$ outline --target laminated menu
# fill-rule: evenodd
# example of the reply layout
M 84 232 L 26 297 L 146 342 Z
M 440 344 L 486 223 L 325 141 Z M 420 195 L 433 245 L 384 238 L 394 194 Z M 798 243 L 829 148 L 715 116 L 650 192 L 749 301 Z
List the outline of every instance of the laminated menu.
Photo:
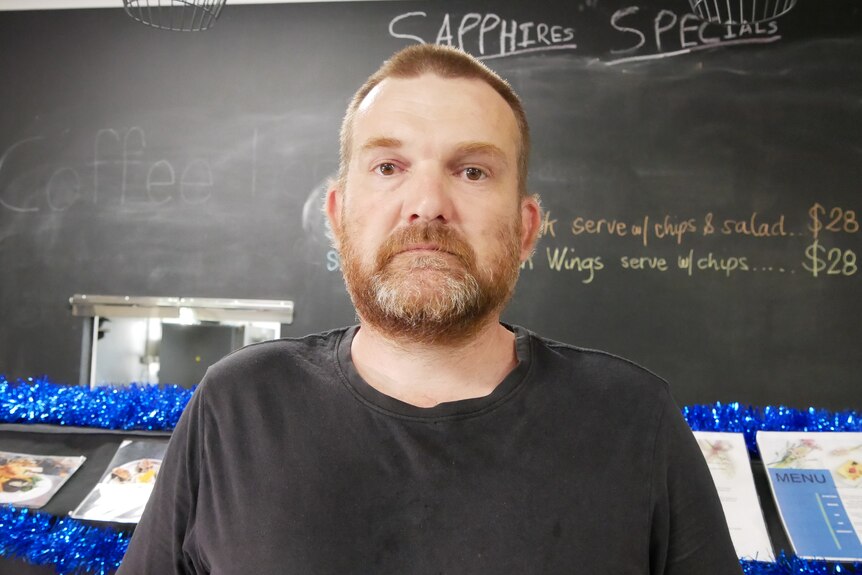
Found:
M 126 523 L 138 523 L 154 486 L 167 446 L 167 440 L 125 440 L 119 447 L 100 480 L 87 496 L 70 515 L 75 518 Z
M 757 443 L 764 463 L 767 469 L 771 488 L 784 526 L 796 554 L 804 558 L 850 561 L 862 560 L 862 451 L 862 432 L 761 432 L 757 436 Z
M 0 451 L 0 504 L 9 504 L 20 507 L 39 508 L 45 505 L 85 460 L 85 456 L 55 456 L 15 453 Z
M 696 431 L 694 434 L 708 465 L 722 505 L 734 547 L 739 558 L 743 559 L 763 561 L 774 561 L 774 554 L 768 534 L 756 490 L 744 436 L 740 433 L 712 432 Z

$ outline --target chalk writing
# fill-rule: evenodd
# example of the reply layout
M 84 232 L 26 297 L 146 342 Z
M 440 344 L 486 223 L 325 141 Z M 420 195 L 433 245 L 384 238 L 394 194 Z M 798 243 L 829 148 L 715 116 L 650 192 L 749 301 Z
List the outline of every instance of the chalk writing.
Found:
M 620 236 L 620 237 L 628 235 L 628 227 L 626 223 L 616 220 L 610 220 L 602 218 L 594 220 L 578 216 L 574 219 L 571 226 L 572 234 L 576 236 L 583 234 L 603 234 Z
M 854 275 L 858 270 L 856 253 L 850 249 L 832 248 L 828 250 L 816 240 L 805 249 L 805 260 L 802 267 L 811 273 L 814 278 L 822 275 L 847 276 Z
M 679 216 L 671 214 L 643 215 L 631 220 L 614 217 L 599 217 L 591 215 L 577 215 L 569 220 L 568 230 L 570 237 L 589 242 L 589 248 L 555 244 L 565 238 L 557 234 L 559 221 L 550 209 L 544 209 L 539 232 L 545 257 L 536 258 L 533 253 L 520 265 L 521 270 L 539 274 L 542 269 L 553 273 L 574 272 L 582 284 L 591 284 L 607 270 L 613 268 L 629 274 L 655 273 L 691 277 L 698 275 L 731 278 L 747 273 L 797 275 L 819 278 L 846 278 L 858 274 L 857 250 L 847 246 L 825 246 L 818 238 L 828 231 L 834 239 L 859 234 L 858 211 L 842 207 L 828 208 L 815 202 L 808 211 L 809 218 L 806 231 L 792 231 L 790 224 L 793 220 L 784 213 L 768 214 L 753 211 L 729 217 L 710 210 L 701 216 Z M 806 246 L 790 246 L 786 251 L 778 250 L 778 254 L 802 254 L 801 260 L 778 262 L 772 248 L 768 257 L 758 252 L 748 253 L 744 251 L 764 242 L 774 246 L 776 241 L 800 238 L 803 242 L 805 236 L 814 236 L 814 242 Z M 337 252 L 332 248 L 325 255 L 326 270 L 333 272 L 341 270 Z M 633 239 L 645 253 L 618 253 L 614 246 L 618 241 L 630 246 Z M 691 242 L 694 247 L 668 253 L 667 248 L 677 248 Z M 732 244 L 712 248 L 700 246 L 727 242 Z M 601 253 L 594 253 L 596 242 L 601 242 Z M 649 253 L 659 249 L 662 253 Z
M 808 220 L 796 220 L 784 213 L 764 213 L 752 211 L 738 215 L 709 211 L 702 215 L 650 214 L 628 218 L 579 214 L 569 220 L 568 231 L 573 238 L 585 241 L 592 251 L 600 241 L 601 253 L 586 254 L 570 245 L 552 245 L 558 238 L 555 232 L 541 234 L 551 245 L 544 245 L 548 269 L 555 272 L 573 271 L 583 273 L 582 283 L 593 283 L 600 271 L 615 268 L 625 273 L 652 273 L 673 274 L 681 272 L 689 277 L 706 274 L 729 278 L 748 272 L 793 275 L 798 274 L 815 278 L 847 278 L 858 274 L 858 251 L 855 246 L 825 245 L 823 239 L 827 233 L 832 240 L 857 236 L 861 233 L 856 209 L 842 207 L 829 207 L 814 202 L 808 211 Z M 646 253 L 619 254 L 616 245 L 630 245 L 633 239 Z M 768 257 L 760 252 L 744 253 L 758 244 L 770 244 Z M 556 221 L 547 210 L 544 217 L 545 228 L 552 230 Z M 665 250 L 669 247 L 679 247 L 692 243 L 692 248 L 669 254 Z M 809 245 L 797 245 L 804 237 L 815 238 Z M 776 261 L 783 256 L 789 256 L 787 261 Z M 794 223 L 803 224 L 794 231 Z M 720 245 L 710 249 L 714 242 Z M 659 249 L 662 253 L 649 253 Z
M 326 269 L 331 272 L 340 270 L 340 259 L 338 254 L 335 249 L 331 249 L 326 252 Z
M 646 248 L 652 240 L 672 241 L 681 246 L 687 239 L 696 235 L 709 236 L 716 234 L 727 236 L 746 236 L 754 238 L 766 238 L 802 235 L 786 230 L 786 215 L 766 216 L 753 212 L 742 217 L 724 218 L 717 218 L 713 212 L 708 212 L 702 217 L 680 217 L 669 214 L 663 214 L 657 217 L 645 215 L 633 222 L 628 222 L 615 218 L 580 216 L 573 218 L 570 229 L 573 236 L 587 235 L 613 237 L 636 237 Z M 848 220 L 848 226 L 857 225 L 855 220 Z
M 587 2 L 578 12 L 584 21 L 581 27 L 595 27 L 597 23 L 608 26 L 613 32 L 610 46 L 591 46 L 592 53 L 610 65 L 689 54 L 700 50 L 744 44 L 770 43 L 781 39 L 777 20 L 759 23 L 719 24 L 707 21 L 692 13 L 679 13 L 666 9 L 651 12 L 639 6 L 627 6 L 615 11 L 604 24 L 595 2 Z M 445 13 L 435 16 L 421 10 L 397 14 L 389 22 L 389 36 L 414 42 L 441 44 L 458 47 L 484 59 L 503 58 L 527 53 L 559 50 L 580 51 L 576 38 L 577 26 L 571 23 L 552 23 L 513 19 L 491 12 L 470 12 L 460 15 Z
M 37 136 L 18 141 L 9 146 L 0 157 L 0 176 L 2 176 L 5 167 L 12 153 L 27 144 L 34 143 L 43 139 Z M 19 204 L 14 204 L 9 201 L 0 194 L 0 204 L 5 208 L 18 213 L 34 212 L 39 210 L 39 207 L 29 206 L 23 206 Z
M 720 232 L 725 235 L 745 235 L 755 237 L 766 237 L 785 236 L 789 234 L 784 229 L 785 217 L 782 213 L 777 220 L 771 223 L 764 222 L 755 211 L 750 217 L 740 220 L 730 219 L 726 219 L 722 222 Z M 711 213 L 706 216 L 711 221 Z
M 575 32 L 573 27 L 556 24 L 508 19 L 493 13 L 479 13 L 471 12 L 454 18 L 448 13 L 443 14 L 432 42 L 427 37 L 418 35 L 417 28 L 426 23 L 428 13 L 420 11 L 415 11 L 400 14 L 391 19 L 388 28 L 391 36 L 421 43 L 432 43 L 457 47 L 484 59 L 549 50 L 573 50 L 578 47 L 574 40 Z
M 594 56 L 610 65 L 689 54 L 701 50 L 745 44 L 771 43 L 781 39 L 777 20 L 759 23 L 720 24 L 704 20 L 692 12 L 680 13 L 667 9 L 644 8 L 636 5 L 619 8 L 609 18 L 597 9 L 597 2 L 587 2 L 581 5 L 576 17 L 583 21 L 578 25 L 571 22 L 559 23 L 512 19 L 500 14 L 488 12 L 444 13 L 437 15 L 424 11 L 403 12 L 390 19 L 388 27 L 389 36 L 418 43 L 432 43 L 458 47 L 486 60 L 547 51 L 565 51 Z M 576 40 L 578 26 L 585 28 L 608 27 L 612 34 L 601 37 L 610 38 L 608 46 L 588 46 L 585 51 Z
M 651 17 L 637 5 L 618 9 L 610 18 L 610 26 L 620 33 L 621 45 L 609 49 L 613 59 L 607 61 L 609 65 L 682 55 L 714 47 L 756 43 L 770 43 L 780 39 L 778 24 L 775 20 L 762 23 L 748 24 L 722 25 L 703 20 L 691 13 L 679 14 L 664 8 Z
M 834 207 L 828 210 L 828 220 L 825 226 L 821 220 L 821 216 L 826 216 L 827 209 L 819 203 L 815 203 L 808 211 L 811 222 L 808 227 L 812 234 L 815 240 L 818 239 L 821 230 L 837 233 L 842 232 L 852 234 L 858 233 L 860 228 L 855 210 L 846 210 L 840 207 Z
M 595 273 L 604 269 L 604 264 L 600 256 L 590 256 L 588 257 L 576 255 L 575 250 L 565 247 L 562 248 L 556 247 L 552 250 L 549 246 L 546 250 L 548 264 L 550 269 L 557 271 L 565 270 L 570 271 L 582 272 L 586 274 L 585 278 L 580 281 L 585 284 L 591 283 L 595 278 Z
M 666 214 L 660 222 L 655 223 L 653 230 L 656 238 L 661 239 L 668 237 L 674 238 L 677 244 L 682 244 L 684 237 L 688 234 L 696 232 L 697 228 L 694 217 L 681 221 L 676 221 Z
M 668 267 L 667 260 L 662 257 L 646 257 L 642 256 L 638 257 L 631 257 L 625 256 L 620 258 L 620 264 L 623 269 L 640 270 L 650 270 L 667 271 Z
M 543 216 L 539 233 L 539 237 L 543 237 L 549 235 L 552 237 L 556 237 L 555 229 L 556 219 L 551 219 L 551 210 L 544 210 Z
M 96 205 L 111 202 L 121 205 L 159 207 L 175 203 L 192 206 L 210 201 L 216 188 L 216 178 L 209 157 L 192 157 L 181 159 L 153 156 L 144 128 L 136 126 L 125 129 L 104 128 L 97 130 L 93 138 L 92 161 L 66 166 L 62 159 L 45 162 L 54 145 L 47 136 L 34 136 L 22 139 L 7 146 L 0 156 L 0 208 L 16 213 L 63 212 L 77 205 Z M 251 168 L 249 192 L 253 197 L 257 189 L 257 129 L 251 139 L 250 162 Z M 16 164 L 26 165 L 27 181 L 15 182 L 15 172 L 23 171 Z M 38 169 L 26 164 L 39 161 Z
M 828 248 L 820 243 L 822 235 L 828 232 L 833 239 L 840 239 L 842 234 L 846 236 L 858 234 L 860 230 L 859 222 L 856 210 L 836 206 L 828 208 L 819 203 L 815 203 L 808 209 L 809 223 L 807 227 L 814 239 L 813 243 L 805 248 L 802 266 L 807 271 L 815 278 L 833 276 L 842 276 L 846 277 L 855 275 L 858 270 L 857 255 L 854 250 L 837 247 Z
M 678 267 L 686 272 L 690 277 L 696 271 L 707 271 L 722 272 L 727 278 L 734 272 L 739 271 L 751 271 L 746 257 L 732 256 L 717 256 L 711 251 L 705 256 L 696 255 L 694 250 L 689 250 L 688 254 L 678 257 Z

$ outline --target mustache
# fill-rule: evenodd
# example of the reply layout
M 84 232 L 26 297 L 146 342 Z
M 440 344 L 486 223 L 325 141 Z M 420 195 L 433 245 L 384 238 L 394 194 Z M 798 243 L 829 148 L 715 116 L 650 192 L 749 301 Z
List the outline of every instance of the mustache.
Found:
M 376 260 L 377 269 L 382 269 L 398 254 L 416 245 L 432 245 L 436 250 L 454 255 L 469 269 L 475 261 L 475 253 L 469 245 L 457 232 L 443 224 L 431 222 L 424 224 L 417 224 L 399 228 L 391 234 L 379 249 Z

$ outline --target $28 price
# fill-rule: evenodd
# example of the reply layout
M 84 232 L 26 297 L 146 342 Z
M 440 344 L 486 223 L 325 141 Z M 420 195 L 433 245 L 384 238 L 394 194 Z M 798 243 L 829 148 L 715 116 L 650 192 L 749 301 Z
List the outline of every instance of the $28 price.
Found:
M 858 232 L 860 227 L 855 210 L 846 210 L 840 207 L 834 207 L 829 210 L 827 220 L 825 224 L 821 221 L 821 216 L 827 216 L 827 209 L 819 203 L 815 203 L 808 211 L 811 221 L 808 227 L 816 241 L 819 237 L 821 230 L 833 232 L 844 232 L 850 234 Z
M 803 268 L 810 272 L 815 278 L 823 274 L 849 276 L 853 275 L 858 271 L 857 256 L 853 250 L 836 248 L 827 249 L 816 240 L 805 250 L 806 261 L 802 262 Z

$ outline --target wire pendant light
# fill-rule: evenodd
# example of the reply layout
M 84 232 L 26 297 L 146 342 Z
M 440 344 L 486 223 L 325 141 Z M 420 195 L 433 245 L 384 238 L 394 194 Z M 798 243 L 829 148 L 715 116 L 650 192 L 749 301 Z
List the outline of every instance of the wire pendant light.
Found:
M 795 5 L 798 0 L 689 0 L 693 12 L 701 19 L 720 24 L 741 24 L 745 23 L 752 24 L 769 21 L 779 17 L 790 11 Z
M 125 10 L 129 16 L 142 23 L 160 29 L 176 31 L 199 31 L 206 30 L 214 24 L 225 4 L 225 0 L 123 0 Z

